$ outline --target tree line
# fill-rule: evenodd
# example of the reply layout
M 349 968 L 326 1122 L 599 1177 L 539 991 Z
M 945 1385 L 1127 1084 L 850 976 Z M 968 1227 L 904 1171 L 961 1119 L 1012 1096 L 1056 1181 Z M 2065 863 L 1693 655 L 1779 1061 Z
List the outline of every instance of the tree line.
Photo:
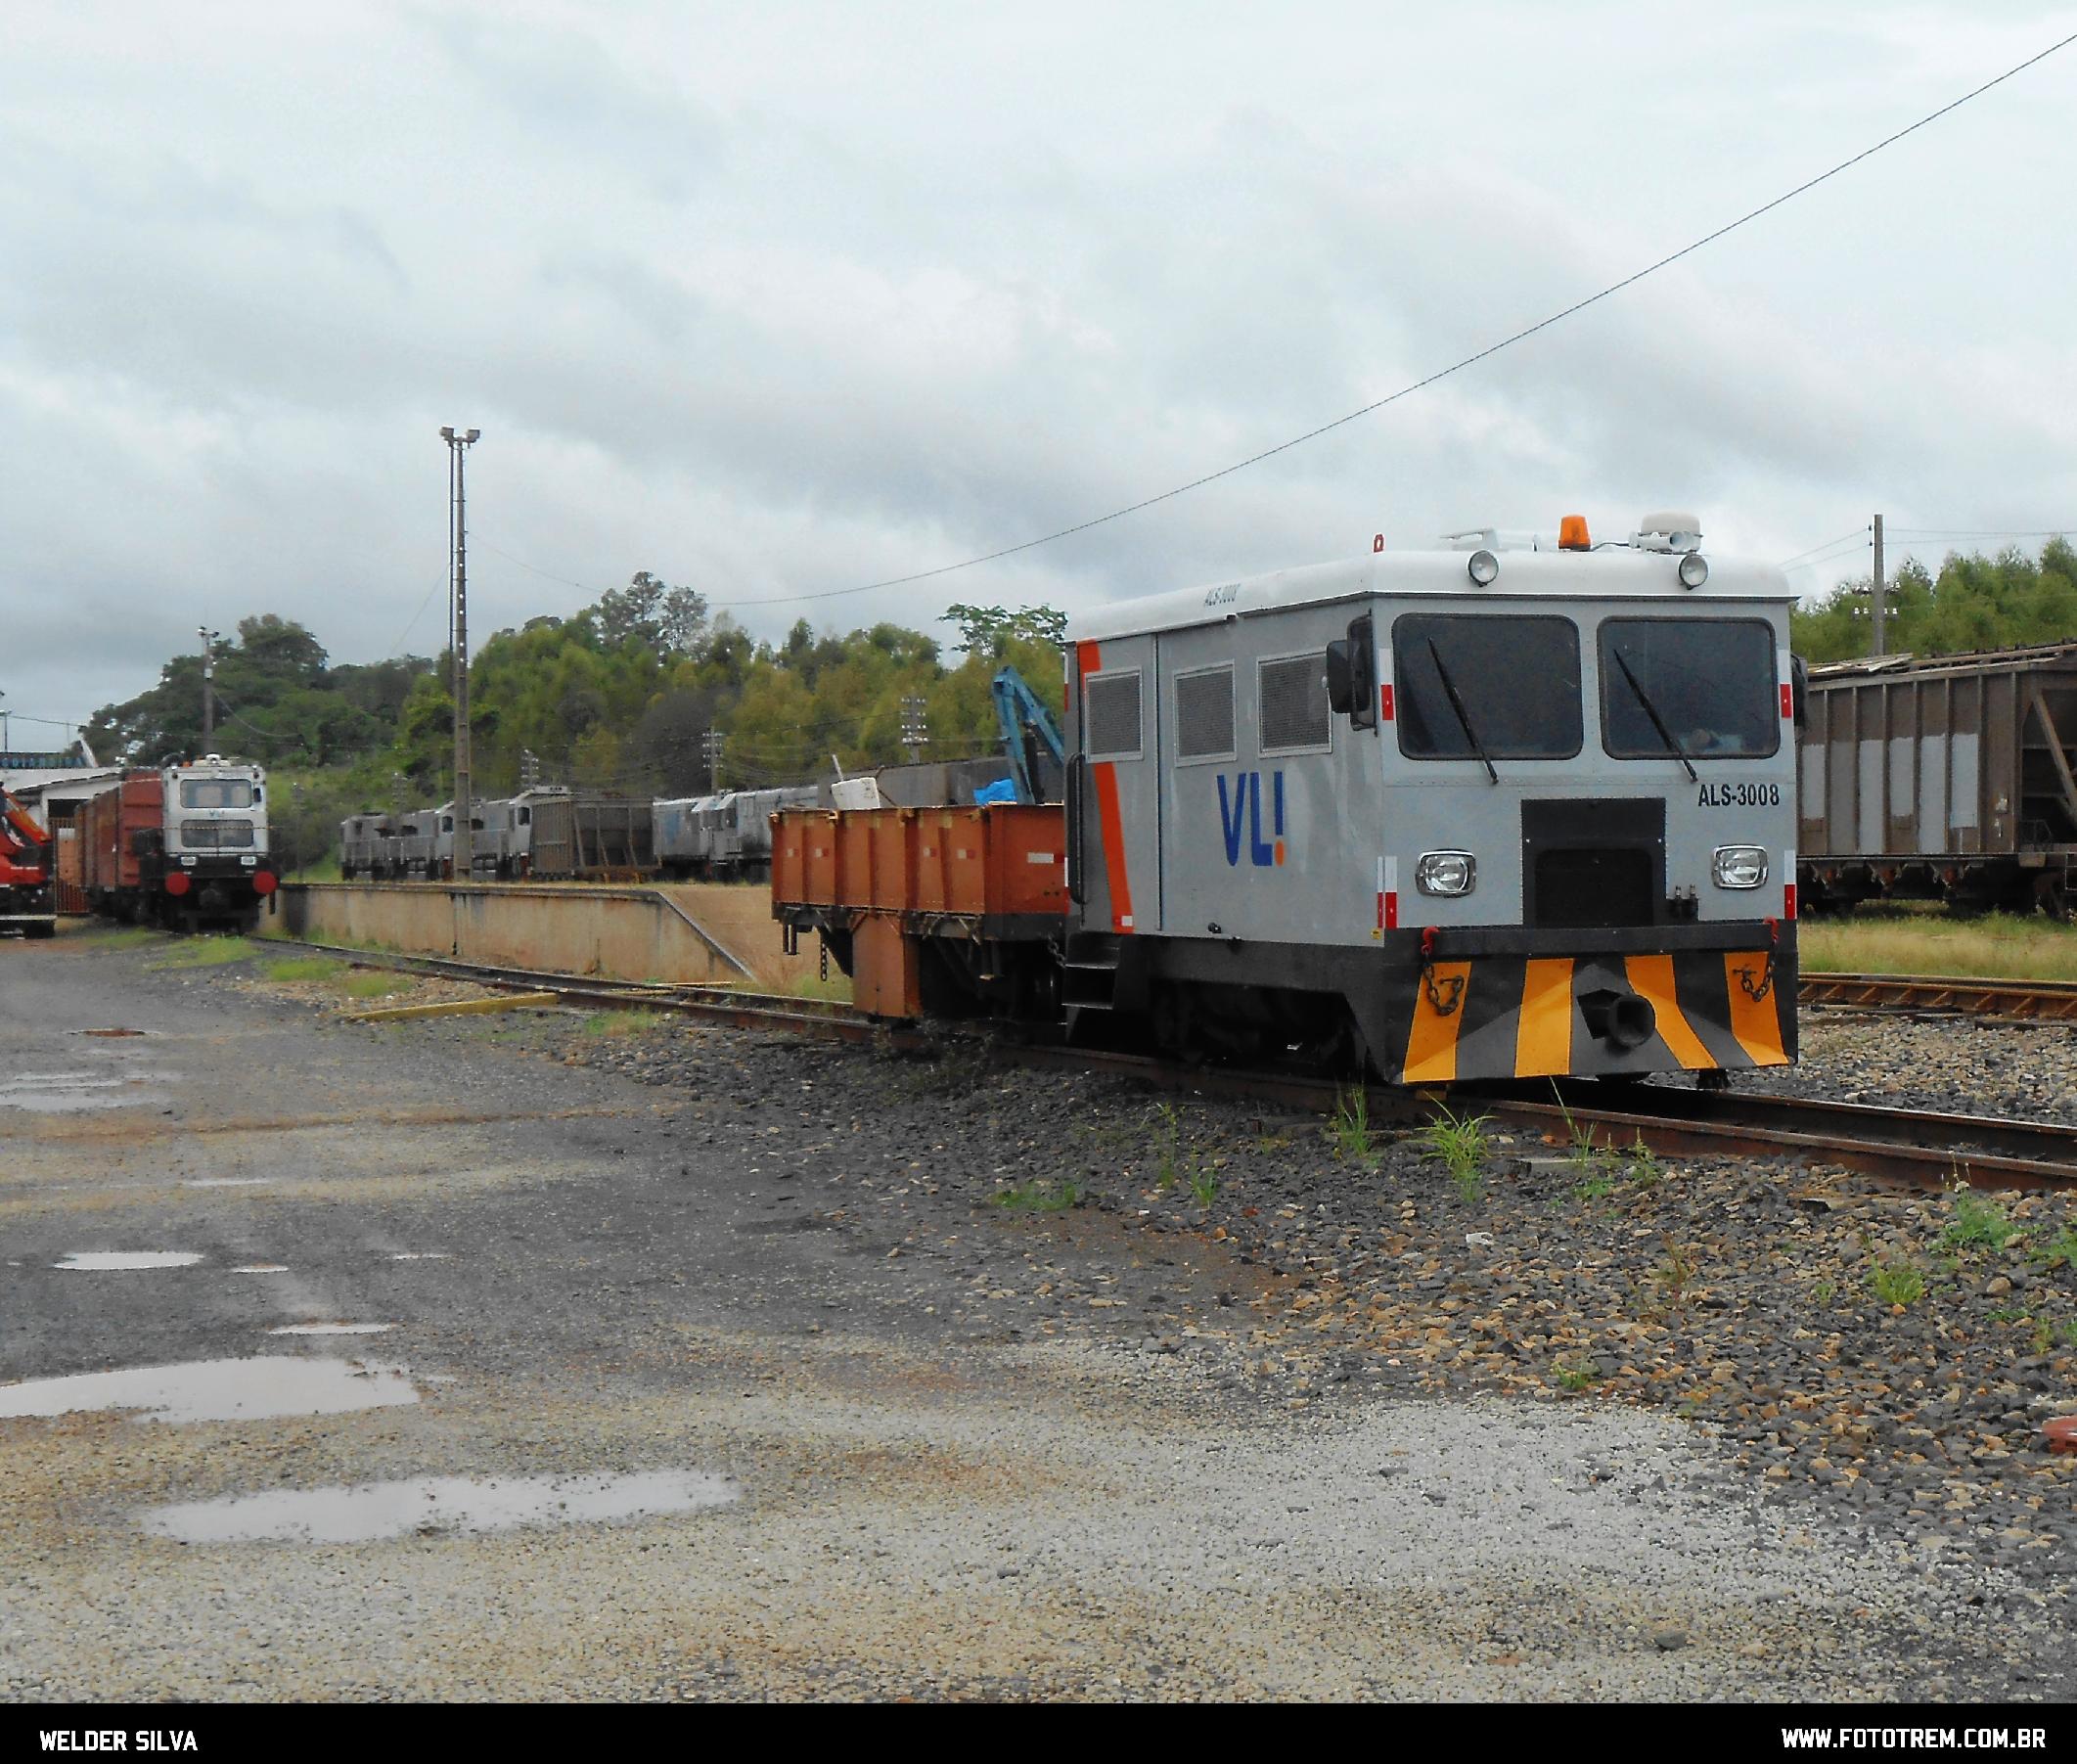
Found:
M 569 617 L 541 616 L 492 635 L 471 661 L 473 774 L 478 794 L 510 794 L 526 778 L 642 795 L 675 795 L 811 780 L 905 759 L 913 724 L 921 727 L 920 756 L 945 759 L 992 749 L 998 739 L 989 684 L 1001 665 L 1014 664 L 1049 703 L 1060 696 L 1063 614 L 1050 608 L 950 607 L 945 615 L 960 634 L 948 656 L 934 638 L 888 621 L 839 634 L 798 621 L 779 643 L 757 641 L 725 614 L 711 618 L 703 596 L 644 570 Z M 297 623 L 265 613 L 245 619 L 216 655 L 216 750 L 260 761 L 273 776 L 269 817 L 288 862 L 316 861 L 334 845 L 338 821 L 353 811 L 440 801 L 452 792 L 451 654 L 333 666 L 319 638 Z M 175 656 L 147 693 L 99 710 L 84 733 L 99 757 L 148 765 L 203 752 L 202 656 Z
M 988 683 L 1008 661 L 1050 702 L 1058 696 L 1063 615 L 1052 609 L 952 605 L 943 615 L 960 633 L 948 656 L 933 637 L 889 621 L 840 634 L 798 621 L 780 642 L 758 641 L 694 591 L 645 570 L 568 617 L 542 616 L 494 634 L 475 656 L 471 672 L 475 787 L 486 796 L 512 792 L 523 777 L 643 795 L 794 783 L 903 759 L 908 701 L 921 707 L 924 757 L 955 757 L 992 749 L 997 736 Z M 215 657 L 216 750 L 261 761 L 276 775 L 272 819 L 293 861 L 329 850 L 339 819 L 357 809 L 435 802 L 451 792 L 451 656 L 406 656 L 367 664 L 332 664 L 320 640 L 302 625 L 270 613 L 244 618 Z M 2058 536 L 2034 558 L 2019 550 L 1946 557 L 1936 573 L 1913 558 L 1890 582 L 1889 652 L 1943 655 L 2077 638 L 2077 549 Z M 148 692 L 98 711 L 85 733 L 97 755 L 142 765 L 203 752 L 202 656 L 173 656 Z M 1794 649 L 1815 664 L 1869 652 L 1868 576 L 1845 580 L 1790 615 Z
M 2046 544 L 2037 560 L 2014 546 L 1989 556 L 1949 554 L 1935 573 L 1916 557 L 1905 562 L 1887 585 L 1888 618 L 1884 646 L 1887 654 L 1945 655 L 2077 640 L 2077 549 L 2059 535 Z M 1868 656 L 1871 646 L 1869 604 L 1871 574 L 1842 581 L 1811 605 L 1791 614 L 1792 649 L 1813 664 Z

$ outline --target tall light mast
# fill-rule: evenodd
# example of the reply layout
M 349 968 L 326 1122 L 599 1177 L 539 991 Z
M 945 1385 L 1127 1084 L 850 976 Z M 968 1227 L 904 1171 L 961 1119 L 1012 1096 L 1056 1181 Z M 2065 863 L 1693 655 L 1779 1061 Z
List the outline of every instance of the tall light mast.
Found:
M 439 431 L 450 447 L 452 623 L 453 641 L 454 764 L 455 823 L 453 852 L 453 874 L 465 882 L 473 876 L 473 803 L 468 675 L 469 658 L 466 611 L 466 449 L 479 438 L 479 430 L 443 427 Z

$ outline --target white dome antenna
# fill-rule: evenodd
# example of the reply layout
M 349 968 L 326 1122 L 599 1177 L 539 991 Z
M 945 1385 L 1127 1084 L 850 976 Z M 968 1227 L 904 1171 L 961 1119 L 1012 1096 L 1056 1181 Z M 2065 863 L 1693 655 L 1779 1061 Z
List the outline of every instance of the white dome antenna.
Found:
M 1661 511 L 1644 515 L 1630 542 L 1637 549 L 1655 552 L 1688 553 L 1698 550 L 1701 542 L 1701 524 L 1697 516 L 1687 511 Z

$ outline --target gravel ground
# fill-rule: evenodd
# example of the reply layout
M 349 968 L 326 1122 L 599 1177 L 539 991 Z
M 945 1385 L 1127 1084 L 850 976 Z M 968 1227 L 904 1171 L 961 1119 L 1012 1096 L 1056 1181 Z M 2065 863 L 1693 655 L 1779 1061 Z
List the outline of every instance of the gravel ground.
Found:
M 1076 1074 L 986 1069 L 980 1044 L 956 1044 L 934 1064 L 775 1043 L 747 1062 L 735 1035 L 664 1029 L 639 1040 L 578 1047 L 568 1055 L 692 1092 L 691 1114 L 732 1134 L 745 1108 L 791 1112 L 807 1142 L 774 1153 L 767 1168 L 822 1195 L 803 1216 L 901 1232 L 907 1253 L 966 1260 L 981 1254 L 968 1238 L 949 1249 L 929 1244 L 932 1221 L 1078 1196 L 1070 1212 L 1117 1222 L 1133 1246 L 1112 1261 L 1038 1263 L 1021 1284 L 976 1272 L 964 1317 L 1000 1317 L 1043 1334 L 1074 1329 L 1090 1308 L 1122 1310 L 1145 1325 L 1134 1351 L 1155 1356 L 1191 1351 L 1219 1388 L 1251 1390 L 1293 1407 L 1332 1403 L 1352 1385 L 1560 1401 L 1590 1395 L 1642 1405 L 1702 1425 L 1774 1498 L 1807 1500 L 1858 1526 L 1880 1524 L 1915 1553 L 1970 1558 L 2041 1597 L 2065 1598 L 2077 1521 L 2068 1505 L 2077 1460 L 2048 1452 L 2041 1424 L 2077 1408 L 2077 1219 L 2067 1196 L 1996 1200 L 1879 1192 L 1842 1173 L 1732 1159 L 1674 1162 L 1628 1154 L 1576 1155 L 1496 1135 L 1472 1197 L 1461 1194 L 1422 1141 L 1376 1136 L 1368 1154 L 1342 1154 L 1320 1124 L 1201 1098 L 1178 1106 Z M 1164 1302 L 1158 1245 L 1200 1234 L 1234 1256 L 1237 1268 L 1282 1275 L 1277 1289 L 1228 1292 L 1210 1317 Z M 880 1151 L 880 1168 L 821 1170 L 820 1147 L 850 1134 L 897 1095 L 918 1140 Z M 1908 1304 L 1884 1302 L 1874 1283 L 1916 1275 L 1923 1290 Z
M 1741 1081 L 1746 1088 L 1893 1106 L 2062 1122 L 2077 1118 L 2077 1027 L 2029 1027 L 1987 1024 L 1964 1017 L 1919 1018 L 1807 1010 L 1802 1020 L 1802 1063 L 1788 1070 L 1753 1074 Z
M 2062 1203 L 2023 1202 L 1958 1242 L 1953 1202 L 1873 1199 L 1843 1178 L 1746 1163 L 1651 1166 L 1497 1144 L 1470 1199 L 1411 1142 L 1336 1151 L 1316 1121 L 990 1063 L 984 1045 L 953 1039 L 931 1060 L 687 1026 L 535 1014 L 352 1027 L 319 992 L 293 1000 L 231 970 L 153 974 L 140 955 L 7 949 L 0 1030 L 18 1072 L 111 1068 L 151 1097 L 95 1113 L 0 1112 L 0 1205 L 10 1259 L 0 1381 L 244 1352 L 341 1352 L 264 1336 L 285 1321 L 380 1320 L 393 1329 L 345 1349 L 409 1371 L 419 1401 L 357 1414 L 170 1425 L 103 1413 L 0 1421 L 1 1692 L 16 1696 L 1235 1696 L 1812 1697 L 2067 1695 L 2068 1475 L 2034 1431 L 2073 1391 Z M 142 1529 L 162 1505 L 423 1475 L 574 1475 L 668 1470 L 727 1475 L 741 1499 L 697 1515 L 347 1545 L 179 1544 Z M 95 1276 L 52 1269 L 66 1250 L 201 1251 L 197 1269 Z M 1899 1309 L 1870 1292 L 1873 1261 L 1921 1263 L 1928 1290 Z M 148 1035 L 92 1044 L 64 1033 L 119 1020 Z M 230 1281 L 227 1263 L 265 1260 L 288 1273 Z

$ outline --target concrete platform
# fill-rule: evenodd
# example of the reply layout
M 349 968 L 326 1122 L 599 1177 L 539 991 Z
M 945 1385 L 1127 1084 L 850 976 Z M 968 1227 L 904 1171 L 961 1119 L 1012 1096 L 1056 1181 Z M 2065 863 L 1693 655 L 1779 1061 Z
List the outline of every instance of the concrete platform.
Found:
M 682 891 L 645 886 L 554 885 L 522 883 L 339 882 L 285 884 L 274 898 L 280 904 L 260 921 L 260 932 L 397 952 L 623 980 L 690 984 L 738 983 L 750 990 L 773 982 L 699 922 L 676 896 Z

